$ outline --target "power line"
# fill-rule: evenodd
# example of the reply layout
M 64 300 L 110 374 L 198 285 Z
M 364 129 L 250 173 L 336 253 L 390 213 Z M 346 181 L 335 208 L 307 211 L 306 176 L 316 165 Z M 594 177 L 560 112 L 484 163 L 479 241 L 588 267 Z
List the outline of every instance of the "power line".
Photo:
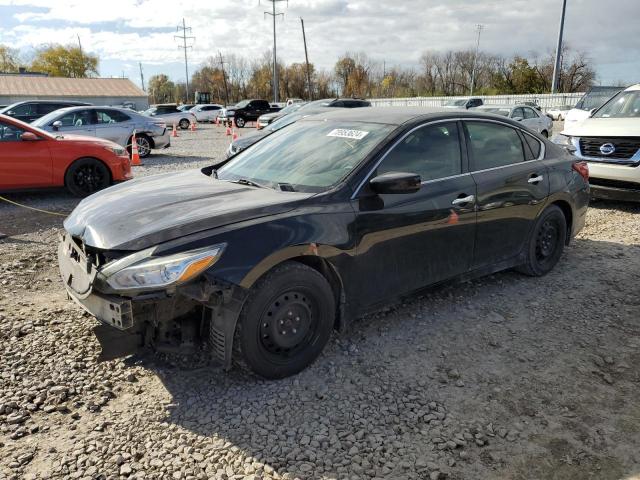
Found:
M 475 79 L 476 70 L 478 53 L 479 53 L 479 48 L 481 32 L 485 27 L 481 24 L 476 24 L 477 32 L 477 41 L 472 70 L 471 82 L 470 91 L 470 95 L 473 95 Z
M 559 29 L 557 45 L 554 66 L 552 82 L 551 93 L 554 94 L 558 85 L 558 77 L 560 74 L 560 66 L 563 36 L 564 25 L 566 8 L 566 0 L 563 0 Z
M 301 16 L 300 18 L 302 29 L 303 38 L 305 54 L 306 69 L 308 85 L 309 95 L 309 99 L 312 100 L 314 99 L 313 91 L 311 81 L 310 69 L 308 55 L 306 39 L 304 21 Z
M 273 85 L 274 103 L 278 103 L 278 75 L 276 45 L 277 47 L 276 36 L 276 17 L 280 16 L 284 17 L 284 13 L 276 13 L 276 4 L 280 2 L 286 1 L 288 6 L 288 0 L 264 0 L 271 3 L 272 3 L 272 12 L 265 11 L 263 15 L 268 15 L 272 16 L 273 20 Z
M 183 22 L 182 26 L 176 26 L 177 31 L 182 31 L 182 35 L 174 35 L 174 39 L 180 39 L 183 41 L 183 45 L 177 47 L 184 50 L 185 67 L 186 83 L 186 99 L 185 103 L 189 103 L 189 83 L 188 68 L 187 51 L 189 48 L 193 48 L 192 45 L 187 45 L 187 40 L 191 40 L 195 41 L 195 36 L 188 36 L 187 32 L 191 33 L 191 27 L 186 27 L 185 19 L 183 17 Z

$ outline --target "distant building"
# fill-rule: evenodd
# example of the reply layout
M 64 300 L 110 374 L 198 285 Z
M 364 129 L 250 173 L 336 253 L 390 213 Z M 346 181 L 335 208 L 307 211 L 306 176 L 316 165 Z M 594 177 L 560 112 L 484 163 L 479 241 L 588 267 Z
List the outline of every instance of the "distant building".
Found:
M 148 109 L 148 95 L 128 79 L 118 78 L 75 78 L 51 77 L 41 74 L 29 72 L 22 72 L 14 74 L 0 73 L 0 105 L 7 105 L 21 101 L 38 99 L 45 100 L 52 100 L 59 99 L 80 101 L 97 105 L 120 106 L 126 105 L 137 110 Z

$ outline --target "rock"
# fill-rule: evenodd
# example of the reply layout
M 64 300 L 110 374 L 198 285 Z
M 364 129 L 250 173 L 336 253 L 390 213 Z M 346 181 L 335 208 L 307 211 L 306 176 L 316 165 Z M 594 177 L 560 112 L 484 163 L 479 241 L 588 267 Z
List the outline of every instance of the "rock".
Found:
M 132 472 L 131 464 L 125 463 L 123 464 L 122 464 L 119 471 L 120 473 L 120 475 L 130 475 Z

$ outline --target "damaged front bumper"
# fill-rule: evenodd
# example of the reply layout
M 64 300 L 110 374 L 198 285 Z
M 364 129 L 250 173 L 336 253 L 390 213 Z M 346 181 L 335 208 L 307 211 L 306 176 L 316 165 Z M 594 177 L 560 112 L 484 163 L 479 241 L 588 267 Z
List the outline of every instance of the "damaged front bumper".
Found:
M 222 282 L 206 274 L 185 285 L 135 294 L 110 292 L 102 273 L 103 268 L 97 266 L 94 258 L 68 234 L 63 234 L 58 247 L 59 270 L 69 297 L 103 324 L 94 330 L 103 350 L 101 359 L 110 359 L 135 353 L 139 348 L 150 347 L 156 350 L 186 353 L 193 351 L 199 343 L 206 346 L 215 362 L 220 363 L 226 368 L 230 368 L 233 348 L 233 338 L 238 317 L 246 297 L 246 290 L 236 285 Z

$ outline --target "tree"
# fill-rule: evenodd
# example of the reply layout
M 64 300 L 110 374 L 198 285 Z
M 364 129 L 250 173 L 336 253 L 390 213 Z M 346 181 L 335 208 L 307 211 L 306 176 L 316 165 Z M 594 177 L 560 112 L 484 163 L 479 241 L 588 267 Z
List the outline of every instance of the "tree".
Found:
M 171 81 L 167 75 L 163 74 L 160 74 L 150 77 L 148 87 L 152 103 L 166 103 L 174 101 L 174 97 L 176 88 L 175 83 Z
M 0 72 L 9 73 L 13 73 L 18 72 L 20 64 L 18 57 L 18 51 L 14 49 L 4 45 L 0 45 Z
M 31 69 L 39 72 L 46 73 L 51 76 L 62 77 L 85 78 L 98 75 L 97 65 L 99 60 L 97 56 L 83 52 L 78 47 L 57 45 L 48 45 L 38 50 L 34 59 L 31 65 Z

